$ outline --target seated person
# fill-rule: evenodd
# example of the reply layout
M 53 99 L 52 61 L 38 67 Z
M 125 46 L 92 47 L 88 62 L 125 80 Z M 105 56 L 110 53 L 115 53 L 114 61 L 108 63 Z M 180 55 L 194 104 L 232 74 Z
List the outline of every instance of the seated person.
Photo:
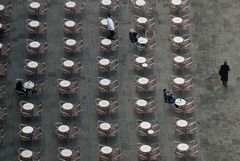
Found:
M 175 103 L 176 98 L 175 97 L 173 94 L 174 93 L 172 93 L 166 89 L 163 89 L 163 93 L 165 102 L 166 103 L 172 104 Z
M 129 39 L 130 39 L 132 43 L 137 42 L 137 40 L 138 36 L 136 31 L 132 28 L 130 28 L 129 35 Z
M 16 84 L 16 85 L 15 89 L 18 95 L 26 94 L 26 90 L 23 86 L 23 85 L 22 81 L 19 80 Z

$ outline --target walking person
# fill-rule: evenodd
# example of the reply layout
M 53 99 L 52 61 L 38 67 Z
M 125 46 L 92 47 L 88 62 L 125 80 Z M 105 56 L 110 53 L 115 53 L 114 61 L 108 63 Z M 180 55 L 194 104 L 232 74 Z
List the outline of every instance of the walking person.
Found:
M 109 32 L 109 36 L 107 38 L 112 40 L 114 36 L 115 32 L 115 28 L 113 20 L 112 21 L 111 16 L 109 13 L 107 19 L 107 24 Z
M 224 61 L 224 62 L 223 66 L 222 64 L 220 69 L 219 72 L 220 77 L 221 75 L 221 80 L 224 86 L 227 87 L 228 75 L 228 73 L 230 70 L 229 66 L 227 65 L 227 61 Z

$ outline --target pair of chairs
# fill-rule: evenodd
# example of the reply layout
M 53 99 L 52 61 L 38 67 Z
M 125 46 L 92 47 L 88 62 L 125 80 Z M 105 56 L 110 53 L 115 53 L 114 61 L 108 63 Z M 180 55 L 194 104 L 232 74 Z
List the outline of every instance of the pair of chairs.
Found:
M 41 139 L 42 131 L 41 132 L 41 127 L 31 127 L 33 128 L 33 132 L 31 133 L 25 133 L 21 130 L 25 127 L 29 125 L 21 124 L 19 126 L 20 132 L 19 130 L 19 134 L 21 141 L 27 141 L 25 142 L 30 141 L 37 141 Z
M 3 64 L 0 64 L 0 76 L 6 76 L 7 75 L 8 67 L 8 63 L 7 62 Z
M 107 59 L 109 60 L 109 64 L 105 65 L 105 64 L 103 65 L 99 62 L 102 62 L 99 60 L 104 59 L 106 58 L 100 57 L 97 58 L 98 71 L 101 73 L 107 73 L 111 72 L 116 71 L 119 65 L 119 63 L 118 59 L 111 60 Z
M 182 0 L 180 5 L 177 5 L 177 6 L 173 4 L 172 4 L 171 0 L 168 4 L 169 8 L 171 13 L 175 13 L 179 15 L 186 14 L 188 11 L 189 13 L 190 8 L 190 4 L 188 0 Z
M 27 24 L 26 27 L 28 34 L 35 34 L 33 35 L 40 34 L 45 34 L 47 31 L 47 23 L 45 22 L 39 22 L 39 26 L 35 27 L 31 26 L 30 23 L 31 22 L 34 20 L 28 19 L 26 21 Z
M 153 69 L 154 61 L 154 57 L 152 56 L 145 59 L 147 60 L 143 63 L 140 63 L 136 62 L 136 58 L 140 56 L 135 55 L 134 58 L 135 58 L 134 61 L 134 66 L 136 71 L 141 72 L 147 70 L 152 70 Z
M 55 132 L 57 136 L 58 139 L 63 140 L 69 140 L 74 139 L 76 138 L 78 133 L 79 133 L 79 128 L 76 126 L 67 126 L 69 127 L 69 131 L 64 133 L 63 133 L 60 131 L 58 129 L 59 126 L 63 125 L 62 123 L 58 122 L 55 123 L 56 128 Z
M 40 154 L 41 156 L 40 151 L 33 151 L 25 148 L 21 148 L 21 146 L 18 150 L 18 161 L 28 161 L 30 160 L 25 158 L 22 156 L 22 152 L 27 151 L 31 151 L 32 153 L 32 157 L 30 159 L 32 161 L 40 161 Z
M 179 137 L 185 137 L 190 135 L 194 135 L 196 133 L 197 129 L 197 123 L 195 119 L 196 118 L 190 118 L 186 120 L 187 122 L 187 126 L 183 127 L 180 127 L 177 123 L 177 121 L 181 120 L 180 118 L 176 118 L 175 121 L 175 135 Z
M 10 17 L 12 13 L 12 3 L 13 2 L 9 1 L 1 5 L 5 6 L 4 7 L 4 9 L 0 11 L 0 17 Z
M 61 154 L 62 151 L 68 149 L 64 147 L 58 147 L 58 157 L 59 161 L 80 161 L 80 159 L 81 157 L 79 148 L 75 149 L 69 149 L 67 150 L 71 150 L 72 154 L 70 157 L 66 157 Z
M 25 110 L 23 106 L 24 106 L 24 104 L 30 103 L 26 101 L 20 101 L 19 103 L 21 115 L 26 118 L 31 118 L 40 117 L 42 113 L 42 111 L 43 109 L 41 104 L 33 104 L 33 106 L 34 106 L 32 110 Z
M 156 103 L 155 99 L 147 99 L 149 100 L 145 100 L 147 101 L 147 105 L 143 107 L 138 105 L 139 104 L 135 103 L 135 107 L 133 108 L 135 108 L 135 112 L 140 115 L 143 115 L 155 113 L 153 112 L 156 111 Z M 135 97 L 135 102 L 140 99 L 136 98 Z
M 47 67 L 45 63 L 46 62 L 39 63 L 41 62 L 37 62 L 38 64 L 39 65 L 35 68 L 32 68 L 28 66 L 28 63 L 32 61 L 33 60 L 25 59 L 25 64 L 24 68 L 26 72 L 27 75 L 30 76 L 40 76 L 45 74 Z
M 146 129 L 142 128 L 140 124 L 145 121 L 140 120 L 137 120 L 136 123 L 137 127 L 138 135 L 142 137 L 147 137 L 158 136 L 158 135 L 160 131 L 160 127 L 158 121 L 153 121 L 149 123 L 151 123 L 151 127 L 148 129 Z
M 99 104 L 99 102 L 103 99 L 96 98 L 95 103 L 96 107 L 96 111 L 98 115 L 107 115 L 116 113 L 119 107 L 119 105 L 118 101 L 111 101 L 110 99 L 109 104 L 107 107 L 101 107 Z
M 66 0 L 65 2 L 64 9 L 65 13 L 70 15 L 75 14 L 82 14 L 85 9 L 86 11 L 86 3 L 82 2 L 79 2 L 73 1 L 76 5 L 73 7 L 69 7 L 65 4 L 71 0 Z
M 98 123 L 97 132 L 99 137 L 107 138 L 111 138 L 117 136 L 117 135 L 119 131 L 119 125 L 118 123 L 112 124 L 111 122 L 110 127 L 108 130 L 104 130 L 100 128 L 100 124 L 105 123 L 107 122 L 102 121 L 98 121 Z
M 64 47 L 64 51 L 67 53 L 75 53 L 82 52 L 83 50 L 84 45 L 83 40 L 75 40 L 64 37 L 63 41 L 64 41 L 63 45 Z M 76 44 L 72 45 L 71 46 L 66 43 L 67 40 L 71 40 L 76 41 Z
M 172 67 L 173 69 L 182 71 L 182 70 L 186 69 L 190 69 L 192 67 L 192 63 L 193 64 L 191 55 L 184 55 L 183 59 L 185 60 L 182 62 L 177 62 L 173 59 L 175 58 L 179 55 L 173 54 L 172 55 L 172 62 L 171 60 Z
M 102 0 L 99 1 L 100 12 L 105 13 L 114 12 L 118 11 L 118 10 L 120 7 L 120 0 L 111 0 L 111 4 L 109 5 L 104 5 L 102 2 Z
M 138 79 L 141 77 L 135 77 L 137 78 L 136 81 L 136 90 L 139 92 L 154 92 L 156 89 L 157 84 L 156 79 L 157 78 L 146 78 L 148 79 L 148 83 L 144 84 L 140 84 L 138 81 Z
M 170 83 L 172 87 L 173 91 L 186 92 L 190 91 L 192 89 L 193 85 L 193 81 L 191 75 L 187 75 L 183 78 L 184 80 L 183 84 L 178 84 L 174 81 L 177 76 L 172 75 L 171 77 L 171 81 Z
M 158 144 L 156 143 L 150 145 L 146 145 L 149 146 L 151 147 L 151 151 L 147 153 L 146 152 L 142 152 L 140 147 L 146 144 L 138 143 L 137 146 L 137 151 L 138 159 L 142 161 L 154 161 L 159 159 L 160 155 L 160 148 Z
M 2 47 L 0 49 L 0 55 L 3 56 L 8 57 L 9 56 L 11 52 L 10 43 L 5 43 L 7 44 L 2 44 Z
M 101 93 L 113 93 L 117 92 L 119 86 L 118 81 L 117 79 L 113 80 L 109 80 L 110 82 L 110 84 L 108 85 L 104 85 L 99 82 L 103 79 L 106 79 L 102 77 L 98 77 L 98 84 L 97 82 L 98 91 Z
M 57 79 L 57 84 L 58 84 L 57 86 L 60 94 L 75 94 L 77 93 L 79 88 L 78 84 L 78 80 L 71 81 L 69 86 L 67 87 L 62 87 L 60 84 L 61 81 L 63 81 L 63 79 Z
M 63 58 L 61 58 L 60 63 L 61 61 L 60 68 L 63 74 L 70 75 L 74 75 L 79 74 L 82 68 L 82 65 L 80 61 L 78 62 L 72 62 L 74 63 L 73 66 L 69 67 L 67 67 L 64 65 L 64 61 L 67 61 L 67 59 Z
M 101 145 L 98 145 L 99 156 L 99 160 L 102 161 L 117 161 L 121 159 L 120 156 L 121 158 L 121 150 L 119 146 L 118 145 L 114 145 L 110 147 L 112 150 L 113 151 L 109 154 L 106 154 L 102 152 L 102 148 L 107 146 L 103 145 L 99 144 Z
M 174 110 L 175 112 L 180 114 L 183 115 L 193 114 L 196 110 L 196 107 L 194 101 L 192 97 L 188 97 L 190 98 L 186 98 L 186 105 L 185 105 L 182 107 L 180 107 L 174 106 Z
M 36 8 L 32 8 L 31 5 L 31 3 L 33 3 L 37 1 L 29 0 L 28 1 L 28 8 L 27 6 L 28 13 L 32 16 L 37 16 L 46 15 L 47 11 L 47 0 L 44 1 L 46 2 L 40 2 L 42 3 L 36 2 L 40 4 L 40 7 Z
M 79 34 L 83 28 L 82 22 L 75 22 L 74 20 L 75 25 L 71 27 L 68 26 L 64 23 L 68 21 L 72 21 L 73 20 L 66 19 L 64 19 L 63 29 L 65 34 Z
M 73 108 L 69 110 L 67 110 L 63 108 L 63 104 L 68 103 L 68 102 L 63 101 L 59 101 L 58 103 L 58 107 L 61 114 L 61 116 L 68 118 L 72 118 L 81 116 L 80 115 L 81 110 L 82 112 L 82 108 L 80 104 L 72 104 L 73 106 Z
M 196 140 L 191 141 L 187 142 L 187 144 L 189 147 L 187 151 L 182 151 L 177 148 L 177 145 L 182 143 L 183 142 L 175 141 L 174 142 L 174 151 L 176 159 L 190 158 L 195 159 L 198 157 L 199 149 L 198 141 Z
M 174 37 L 174 35 L 170 35 L 169 37 L 170 45 L 171 43 L 171 48 L 177 51 L 180 51 L 181 53 L 185 50 L 189 49 L 192 43 L 192 39 L 190 35 L 191 34 L 187 34 L 182 36 L 183 40 L 184 41 L 180 43 L 176 43 L 174 40 L 175 35 Z
M 118 46 L 119 38 L 118 38 L 114 40 L 111 40 L 111 44 L 109 45 L 105 45 L 101 43 L 100 43 L 99 47 L 101 52 L 104 53 L 116 52 L 118 50 L 119 44 Z M 101 37 L 100 40 L 105 39 L 107 39 L 105 37 Z
M 34 42 L 34 40 L 28 39 L 26 41 L 27 45 L 26 46 L 27 52 L 29 55 L 36 56 L 42 55 L 47 53 L 47 51 L 48 47 L 47 42 L 39 42 L 40 44 L 40 46 L 36 48 L 31 46 L 30 43 L 33 42 Z
M 135 23 L 135 29 L 137 32 L 141 32 L 144 31 L 144 32 L 149 29 L 155 30 L 154 29 L 155 23 L 155 17 L 154 17 L 147 19 L 147 22 L 145 23 L 140 23 L 138 22 L 138 18 L 139 18 L 142 16 L 134 15 Z
M 189 16 L 187 15 L 183 15 L 185 16 L 179 17 L 183 20 L 182 21 L 181 23 L 174 23 L 176 22 L 172 21 L 172 19 L 176 17 L 172 15 L 171 14 L 171 23 L 170 21 L 171 30 L 177 33 L 180 33 L 188 31 L 191 25 Z

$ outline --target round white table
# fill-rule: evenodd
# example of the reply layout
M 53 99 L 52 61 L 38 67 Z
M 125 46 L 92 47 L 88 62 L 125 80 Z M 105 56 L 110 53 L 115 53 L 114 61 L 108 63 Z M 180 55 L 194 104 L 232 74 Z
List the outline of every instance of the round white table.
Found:
M 58 131 L 61 131 L 59 132 L 65 133 L 69 131 L 70 130 L 69 126 L 65 125 L 61 125 L 58 127 Z
M 143 107 L 147 106 L 147 101 L 143 99 L 138 99 L 136 102 L 137 105 L 141 107 Z
M 31 4 L 30 2 L 30 7 L 34 9 L 38 9 L 40 7 L 40 3 L 36 2 L 32 2 Z
M 99 126 L 101 130 L 107 131 L 108 130 L 112 127 L 111 126 L 109 123 L 101 123 Z
M 0 11 L 3 11 L 5 7 L 3 6 L 5 5 L 0 4 Z
M 179 17 L 174 17 L 173 19 L 172 17 L 172 22 L 178 24 L 182 23 L 183 19 Z
M 147 44 L 148 40 L 148 39 L 144 37 L 140 37 L 137 39 L 139 44 L 143 44 L 143 45 Z
M 135 2 L 137 6 L 141 7 L 145 6 L 146 3 L 145 0 L 138 0 Z
M 26 134 L 31 134 L 33 131 L 33 127 L 29 126 L 26 126 L 22 128 L 22 132 Z
M 103 100 L 99 101 L 98 105 L 101 107 L 108 107 L 110 104 L 110 102 L 106 100 Z
M 63 63 L 64 66 L 67 67 L 72 67 L 74 64 L 74 62 L 70 60 L 65 60 Z
M 143 145 L 141 146 L 140 147 L 140 151 L 146 153 L 152 152 L 150 151 L 152 150 L 151 146 L 147 145 Z
M 67 158 L 72 156 L 72 151 L 69 149 L 65 149 L 60 152 L 60 153 L 62 156 Z
M 106 6 L 112 5 L 110 4 L 112 3 L 111 0 L 102 0 L 101 3 Z
M 105 39 L 107 38 L 103 39 L 102 38 L 101 43 L 102 45 L 107 46 L 111 45 L 112 41 L 109 39 Z
M 34 104 L 30 103 L 25 103 L 22 107 L 23 109 L 28 111 L 33 110 L 34 106 Z
M 110 60 L 105 58 L 103 58 L 99 60 L 99 64 L 103 65 L 104 66 L 109 65 L 110 64 Z
M 177 148 L 181 151 L 186 151 L 190 148 L 189 147 L 188 145 L 184 143 L 181 143 L 177 145 Z
M 23 86 L 24 86 L 24 88 L 28 89 L 32 89 L 34 87 L 34 83 L 31 81 L 27 81 L 29 82 L 25 82 Z
M 147 18 L 143 17 L 139 17 L 137 20 L 137 22 L 143 24 L 147 23 Z
M 170 2 L 174 5 L 178 6 L 183 2 L 180 0 L 173 0 Z
M 173 39 L 174 42 L 177 43 L 181 43 L 185 40 L 183 38 L 179 36 L 175 36 Z
M 36 20 L 29 22 L 29 25 L 34 28 L 38 27 L 40 25 L 39 21 L 34 21 Z
M 185 120 L 180 120 L 182 119 L 179 120 L 176 122 L 177 126 L 182 127 L 186 127 L 188 124 L 189 123 Z
M 144 57 L 138 57 L 134 60 L 138 63 L 141 64 L 146 62 L 146 58 Z
M 143 129 L 147 130 L 151 128 L 151 123 L 146 121 L 144 121 L 140 123 L 140 127 Z
M 64 42 L 69 46 L 73 46 L 76 45 L 76 40 L 72 39 L 69 39 Z
M 185 83 L 185 79 L 181 78 L 182 77 L 178 77 L 174 79 L 174 83 L 178 84 L 179 85 L 183 85 Z
M 139 84 L 146 85 L 149 81 L 149 79 L 144 77 L 142 77 L 137 80 Z
M 108 22 L 107 24 L 107 19 L 102 19 L 101 22 L 102 25 L 107 26 Z
M 65 6 L 69 8 L 74 8 L 76 5 L 76 3 L 72 1 L 69 1 L 65 3 Z
M 143 63 L 142 66 L 143 67 L 145 68 L 149 66 L 148 65 L 147 63 Z
M 20 155 L 24 158 L 31 158 L 33 156 L 33 152 L 29 150 L 23 150 Z
M 154 135 L 154 131 L 150 129 L 149 131 L 148 129 L 148 134 L 152 135 L 153 133 Z
M 73 108 L 73 104 L 71 103 L 64 103 L 63 105 L 62 103 L 62 108 L 65 110 L 72 110 Z
M 39 48 L 40 47 L 40 43 L 37 41 L 33 41 L 29 44 L 31 48 Z
M 108 79 L 104 79 L 106 78 L 102 79 L 101 78 L 100 83 L 101 85 L 106 86 L 110 85 L 111 81 Z
M 71 83 L 70 81 L 66 80 L 62 80 L 59 84 L 61 85 L 59 86 L 65 87 L 69 87 Z
M 101 152 L 105 154 L 111 154 L 112 152 L 112 148 L 108 146 L 104 146 L 101 148 Z
M 174 56 L 174 61 L 177 63 L 183 63 L 185 59 L 184 57 L 180 56 L 176 56 L 175 58 Z
M 27 66 L 30 68 L 37 68 L 38 64 L 36 61 L 31 61 L 27 63 Z
M 175 104 L 178 106 L 184 106 L 186 104 L 186 100 L 179 98 L 178 97 L 175 101 Z
M 65 26 L 70 27 L 74 27 L 76 23 L 75 22 L 71 20 L 67 20 L 66 22 L 65 20 Z

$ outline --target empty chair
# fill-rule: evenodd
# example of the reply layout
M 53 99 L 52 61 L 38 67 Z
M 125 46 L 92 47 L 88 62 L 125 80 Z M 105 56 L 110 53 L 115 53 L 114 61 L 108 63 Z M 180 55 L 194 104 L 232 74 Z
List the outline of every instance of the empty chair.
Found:
M 10 1 L 7 2 L 3 4 L 0 4 L 0 17 L 10 17 L 12 13 L 12 2 Z
M 143 72 L 147 70 L 152 70 L 153 68 L 154 62 L 154 58 L 153 56 L 149 57 L 135 56 L 133 57 L 135 57 L 134 64 L 135 70 L 139 72 Z
M 182 70 L 186 69 L 190 69 L 192 66 L 192 59 L 191 55 L 177 56 L 179 55 L 173 54 L 172 56 L 172 60 L 171 62 L 173 69 L 182 71 Z
M 150 43 L 155 41 L 155 33 L 154 29 L 150 28 L 148 29 L 147 29 L 145 33 L 145 37 L 147 38 Z
M 74 39 L 64 38 L 64 44 L 63 42 L 64 50 L 66 53 L 71 53 L 82 52 L 83 50 L 83 46 L 84 48 L 83 44 L 83 40 L 76 40 Z
M 37 56 L 42 55 L 47 53 L 48 45 L 47 47 L 47 42 L 41 42 L 43 43 L 29 39 L 26 40 L 27 46 L 26 44 L 27 53 L 30 55 Z
M 109 160 L 116 161 L 120 160 L 121 154 L 121 152 L 120 147 L 115 145 L 116 146 L 108 146 L 99 144 L 98 147 L 99 160 L 101 161 L 105 161 Z
M 100 115 L 105 115 L 112 114 L 116 113 L 119 107 L 119 104 L 117 100 L 116 101 L 108 100 L 104 100 L 97 98 L 96 98 L 95 102 L 97 114 Z
M 117 136 L 117 135 L 119 131 L 119 127 L 118 123 L 116 123 L 114 124 L 102 121 L 98 121 L 97 131 L 98 135 L 98 136 L 103 137 L 110 138 L 108 137 L 113 137 Z
M 18 161 L 29 161 L 29 159 L 32 161 L 39 161 L 40 159 L 40 151 L 33 151 L 29 149 L 23 148 L 20 147 L 18 150 Z
M 75 139 L 79 131 L 79 128 L 76 126 L 71 126 L 63 124 L 59 122 L 56 122 L 55 124 L 56 128 L 55 132 L 57 136 L 58 139 L 62 140 L 66 140 Z
M 0 99 L 4 99 L 6 95 L 6 90 L 5 85 L 1 85 L 0 88 Z
M 4 44 L 0 43 L 0 55 L 3 56 L 8 57 L 9 56 L 11 52 L 10 43 L 8 43 Z
M 171 44 L 171 47 L 175 50 L 180 51 L 181 53 L 185 50 L 189 48 L 191 46 L 192 42 L 191 36 L 188 34 L 181 36 L 177 36 L 171 35 L 169 36 L 169 40 Z
M 20 131 L 19 132 L 20 139 L 23 141 L 29 141 L 40 140 L 41 138 L 42 133 L 41 128 L 42 127 L 33 127 L 28 125 L 22 124 L 20 124 L 19 127 Z
M 173 91 L 175 91 L 186 92 L 191 90 L 193 86 L 193 82 L 191 76 L 189 75 L 185 76 L 184 78 L 175 76 L 172 75 L 171 77 L 171 81 L 170 83 L 172 87 Z
M 82 28 L 82 24 L 81 22 L 77 22 L 72 20 L 66 19 L 64 19 L 63 29 L 65 34 L 79 34 L 83 27 Z
M 154 78 L 138 77 L 136 77 L 136 90 L 140 92 L 151 92 L 155 91 L 156 87 L 156 79 Z
M 42 3 L 30 0 L 28 0 L 28 5 L 27 10 L 28 8 L 28 13 L 33 16 L 37 16 L 44 15 L 47 13 L 47 1 L 43 2 Z
M 80 155 L 81 157 L 80 153 L 80 149 L 78 148 L 73 149 L 69 149 L 64 147 L 58 147 L 58 157 L 59 161 L 67 160 L 76 161 L 80 161 Z
M 63 58 L 61 58 L 60 63 L 61 61 L 60 68 L 63 74 L 71 75 L 75 74 L 79 74 L 82 68 L 82 65 L 80 61 L 76 62 L 74 62 L 74 61 Z
M 26 27 L 28 34 L 36 34 L 34 35 L 39 34 L 43 34 L 47 32 L 47 23 L 45 22 L 40 22 L 35 20 L 27 19 L 26 22 L 27 23 Z
M 138 135 L 142 137 L 145 137 L 158 136 L 158 135 L 160 131 L 160 129 L 158 121 L 154 121 L 150 122 L 146 121 L 138 120 L 136 122 L 137 125 Z
M 57 79 L 57 86 L 60 94 L 74 94 L 78 92 L 78 88 L 79 88 L 78 84 L 78 80 L 76 80 L 70 81 L 61 79 Z
M 10 23 L 7 21 L 2 21 L 0 24 L 0 36 L 3 36 L 8 34 L 10 30 Z
M 58 103 L 58 107 L 60 111 L 61 115 L 61 116 L 66 117 L 71 117 L 69 118 L 76 117 L 80 116 L 80 113 L 82 109 L 83 108 L 79 105 L 81 104 L 75 104 L 68 102 L 63 101 L 59 101 Z
M 0 76 L 6 76 L 7 75 L 8 67 L 8 62 L 7 62 L 3 64 L 0 64 Z
M 150 145 L 139 143 L 137 145 L 137 151 L 138 159 L 141 160 L 146 160 L 150 161 L 154 160 L 158 160 L 160 156 L 160 148 L 158 144 L 156 143 Z
M 98 67 L 98 71 L 102 73 L 106 73 L 116 71 L 119 65 L 119 61 L 117 59 L 111 60 L 106 58 L 100 57 L 98 57 L 97 62 Z
M 156 103 L 154 98 L 145 100 L 146 99 L 142 99 L 136 98 L 134 99 L 135 103 L 134 105 L 135 111 L 136 113 L 142 115 L 148 114 L 152 114 L 156 109 Z
M 35 104 L 25 101 L 20 101 L 19 103 L 20 107 L 20 111 L 22 116 L 28 118 L 38 117 L 41 116 L 42 110 L 42 105 L 40 104 Z
M 7 119 L 7 108 L 9 107 L 5 106 L 7 107 L 1 107 L 0 110 L 0 121 L 3 121 Z
M 70 0 L 66 0 L 64 6 L 64 10 L 66 14 L 82 14 L 83 12 L 86 8 L 86 4 L 83 2 L 78 2 Z

